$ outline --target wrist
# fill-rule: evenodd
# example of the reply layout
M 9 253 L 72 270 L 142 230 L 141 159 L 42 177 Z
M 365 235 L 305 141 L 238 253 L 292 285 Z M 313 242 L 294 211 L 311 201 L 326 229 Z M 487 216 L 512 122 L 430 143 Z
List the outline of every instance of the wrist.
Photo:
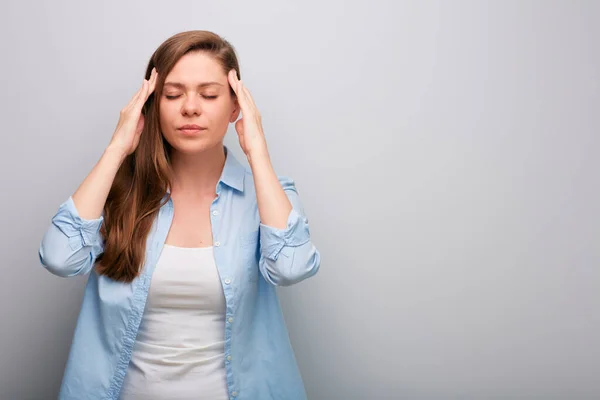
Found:
M 107 157 L 116 160 L 121 164 L 125 159 L 127 155 L 123 150 L 116 147 L 110 146 L 108 146 L 104 151 L 103 157 Z
M 269 160 L 269 155 L 268 150 L 265 145 L 265 147 L 255 149 L 255 150 L 248 151 L 247 156 L 248 162 L 250 163 L 258 161 Z

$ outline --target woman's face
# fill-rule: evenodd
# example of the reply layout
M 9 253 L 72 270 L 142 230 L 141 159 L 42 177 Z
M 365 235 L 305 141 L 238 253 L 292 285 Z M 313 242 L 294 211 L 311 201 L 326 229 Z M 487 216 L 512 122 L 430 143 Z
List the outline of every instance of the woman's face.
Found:
M 166 77 L 159 104 L 160 114 L 160 124 L 164 137 L 175 150 L 185 153 L 195 153 L 214 146 L 223 141 L 229 124 L 237 119 L 239 112 L 239 107 L 230 92 L 230 87 L 227 77 L 219 63 L 204 52 L 191 52 L 182 57 Z

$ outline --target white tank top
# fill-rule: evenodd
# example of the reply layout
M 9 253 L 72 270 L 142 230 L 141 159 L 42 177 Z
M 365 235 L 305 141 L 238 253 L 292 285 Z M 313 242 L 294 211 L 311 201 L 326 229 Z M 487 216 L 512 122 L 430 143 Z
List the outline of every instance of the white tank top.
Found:
M 195 399 L 228 399 L 224 355 L 224 320 L 226 305 L 212 247 L 190 248 L 177 247 L 165 244 L 152 277 L 145 309 L 132 353 L 132 357 L 123 384 L 120 396 L 121 400 L 139 399 L 150 400 L 176 399 L 180 400 Z

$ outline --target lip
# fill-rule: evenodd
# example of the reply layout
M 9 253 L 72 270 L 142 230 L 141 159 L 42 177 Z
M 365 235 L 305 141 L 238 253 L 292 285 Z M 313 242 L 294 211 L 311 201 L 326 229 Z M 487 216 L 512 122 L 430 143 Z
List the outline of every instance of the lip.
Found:
M 201 127 L 197 125 L 193 124 L 188 124 L 190 125 L 185 125 L 178 128 L 179 131 L 183 133 L 188 135 L 192 135 L 197 134 L 207 129 L 208 128 Z
M 184 125 L 178 128 L 180 130 L 198 130 L 207 129 L 198 125 L 192 124 L 186 124 L 188 125 Z

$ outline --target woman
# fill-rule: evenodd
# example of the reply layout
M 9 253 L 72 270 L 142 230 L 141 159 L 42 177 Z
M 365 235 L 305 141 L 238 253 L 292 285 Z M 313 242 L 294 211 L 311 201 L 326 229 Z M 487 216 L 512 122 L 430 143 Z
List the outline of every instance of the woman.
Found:
M 306 397 L 276 293 L 276 287 L 294 284 L 314 275 L 319 269 L 320 255 L 310 239 L 309 228 L 293 180 L 275 175 L 270 160 L 258 110 L 249 92 L 240 79 L 239 65 L 232 45 L 218 36 L 205 30 L 180 33 L 166 40 L 151 57 L 142 86 L 121 113 L 117 128 L 101 159 L 73 194 L 59 208 L 38 249 L 41 262 L 51 273 L 65 277 L 90 273 L 61 388 L 59 399 L 302 399 Z M 241 146 L 251 168 L 244 168 L 222 143 L 229 124 L 234 122 Z

